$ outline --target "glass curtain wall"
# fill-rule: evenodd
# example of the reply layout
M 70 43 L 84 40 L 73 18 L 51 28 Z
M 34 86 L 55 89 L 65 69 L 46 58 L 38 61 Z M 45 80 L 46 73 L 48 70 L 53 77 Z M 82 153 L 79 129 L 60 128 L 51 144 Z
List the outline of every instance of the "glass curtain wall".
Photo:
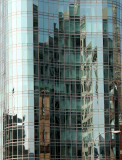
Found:
M 0 101 L 2 109 L 1 117 L 4 121 L 0 125 L 2 131 L 0 137 L 4 152 L 4 157 L 2 157 L 3 153 L 1 148 L 1 155 L 2 159 L 25 159 L 38 160 L 42 159 L 48 160 L 61 159 L 65 160 L 76 159 L 90 160 L 94 158 L 97 159 L 108 160 L 112 159 L 116 160 L 119 159 L 119 135 L 115 135 L 111 133 L 114 130 L 119 130 L 119 115 L 121 104 L 121 75 L 120 24 L 120 12 L 122 5 L 120 0 L 113 0 L 109 1 L 105 0 L 54 0 L 9 0 L 3 5 L 0 1 L 3 22 L 0 26 L 4 33 L 1 33 L 2 44 L 0 54 L 1 59 L 4 59 L 4 64 L 0 63 L 0 72 L 4 73 L 3 80 L 0 76 L 0 87 L 4 84 L 5 88 L 0 88 L 0 92 L 5 94 L 0 97 Z
M 34 157 L 35 152 L 34 148 L 34 91 L 33 64 L 33 1 L 22 0 L 10 0 L 6 1 L 2 0 L 0 3 L 4 5 L 1 6 L 2 15 L 1 13 L 2 19 L 2 28 L 1 32 L 2 38 L 1 48 L 4 47 L 4 50 L 1 52 L 4 57 L 4 71 L 0 73 L 5 75 L 4 83 L 3 87 L 5 87 L 4 92 L 4 105 L 4 109 L 2 113 L 1 118 L 5 121 L 0 120 L 4 127 L 0 129 L 3 130 L 3 146 L 1 146 L 1 152 L 0 156 L 3 155 L 1 160 L 6 159 L 28 159 Z
M 4 4 L 4 3 L 2 0 L 0 3 L 0 45 L 1 43 L 0 48 L 0 159 L 3 159 L 3 151 L 4 153 L 3 144 L 3 123 L 4 117 L 3 112 L 5 109 L 5 93 L 4 95 L 5 91 L 5 76 L 6 78 L 5 71 L 5 61 L 6 57 L 5 52 L 6 42 L 5 31 L 6 27 L 4 21 L 3 15 L 7 15 L 6 14 L 3 8 Z M 3 35 L 1 31 L 3 31 L 4 34 Z
M 112 158 L 119 159 L 119 147 L 118 136 L 110 133 L 113 130 L 119 130 L 119 101 L 121 76 L 120 63 L 120 1 L 82 1 L 84 0 L 56 1 L 48 0 L 44 1 L 40 0 L 37 5 L 38 9 L 38 16 L 38 21 L 37 25 L 38 35 L 35 45 L 35 52 L 34 57 L 36 64 L 35 74 L 38 78 L 35 81 L 35 87 L 37 92 L 39 89 L 39 97 L 43 95 L 44 98 L 48 92 L 50 101 L 49 105 L 50 127 L 49 131 L 50 137 L 48 141 L 49 143 L 49 150 L 45 151 L 44 145 L 41 145 L 40 153 L 43 158 L 48 155 L 51 159 L 80 159 L 82 158 L 87 160 L 93 158 L 93 146 L 94 148 L 94 158 L 110 159 Z M 94 140 L 100 133 L 101 135 L 96 140 L 94 145 Z M 43 105 L 38 101 L 39 108 Z M 44 104 L 42 108 L 46 111 Z M 37 34 L 36 27 L 34 33 Z M 36 100 L 39 101 L 38 95 Z M 44 137 L 46 139 L 46 132 Z M 41 151 L 42 148 L 43 154 Z

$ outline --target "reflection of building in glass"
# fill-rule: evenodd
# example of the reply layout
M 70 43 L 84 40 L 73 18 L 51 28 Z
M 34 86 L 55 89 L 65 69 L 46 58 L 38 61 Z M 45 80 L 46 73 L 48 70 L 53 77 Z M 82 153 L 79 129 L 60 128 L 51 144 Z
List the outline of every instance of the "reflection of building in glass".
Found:
M 43 54 L 42 56 L 40 53 L 40 57 L 47 58 L 45 60 L 47 61 L 48 56 L 44 57 L 44 54 L 50 54 L 49 59 L 50 58 L 48 63 L 42 62 L 41 61 L 40 72 L 41 76 L 40 77 L 41 82 L 45 83 L 40 86 L 40 91 L 42 91 L 49 90 L 48 83 L 50 83 L 50 124 L 50 139 L 51 143 L 50 145 L 51 157 L 54 158 L 61 158 L 66 157 L 66 155 L 71 157 L 71 156 L 75 157 L 76 156 L 80 158 L 82 153 L 82 148 L 79 144 L 75 143 L 78 141 L 81 143 L 82 139 L 81 138 L 81 114 L 80 103 L 79 103 L 81 98 L 80 95 L 81 95 L 80 78 L 81 66 L 79 65 L 75 68 L 74 61 L 76 55 L 78 60 L 80 57 L 80 52 L 78 51 L 73 50 L 74 46 L 79 48 L 80 42 L 80 36 L 75 36 L 73 32 L 70 36 L 68 31 L 66 34 L 65 32 L 67 29 L 66 27 L 62 28 L 60 28 L 64 22 L 66 24 L 64 25 L 69 25 L 71 20 L 70 21 L 70 17 L 64 18 L 62 13 L 60 11 L 59 16 L 59 24 L 60 22 L 59 28 L 61 29 L 57 29 L 55 23 L 53 24 L 54 30 L 54 37 L 50 36 L 49 37 L 49 43 L 44 43 L 39 45 L 44 45 L 44 52 L 39 52 Z M 72 37 L 71 44 L 70 43 L 70 39 L 67 37 L 71 36 Z M 71 62 L 72 60 L 73 66 L 68 66 Z M 77 124 L 79 126 L 79 130 L 76 129 Z M 75 94 L 76 92 L 78 96 L 76 99 Z M 78 109 L 77 113 L 73 112 L 77 109 Z M 72 150 L 74 155 L 70 155 Z M 74 81 L 76 76 L 77 82 Z M 65 68 L 64 65 L 64 58 L 65 60 Z M 72 77 L 72 81 L 71 82 L 70 77 Z M 65 33 L 66 38 L 65 36 L 64 38 L 64 32 Z M 72 108 L 70 108 L 70 105 L 72 105 Z M 44 78 L 48 80 L 44 80 L 43 81 Z M 74 25 L 76 24 L 73 21 Z M 68 49 L 71 47 L 71 50 Z M 70 144 L 73 143 L 73 146 Z M 65 15 L 68 13 L 64 13 Z M 60 33 L 60 35 L 57 34 Z M 66 50 L 64 49 L 67 48 Z
M 83 157 L 87 159 L 92 155 L 92 150 L 93 142 L 92 144 L 93 138 L 92 140 L 93 132 L 93 100 L 94 102 L 93 90 L 92 85 L 94 84 L 94 80 L 92 79 L 94 73 L 97 79 L 98 75 L 97 77 L 97 64 L 96 66 L 97 58 L 97 47 L 96 47 L 92 50 L 91 42 L 90 42 L 85 50 L 82 55 L 83 62 L 82 60 L 83 65 L 81 67 L 81 72 L 82 94 L 82 117 L 83 131 L 82 136 L 83 142 L 82 146 L 83 145 L 82 149 L 83 153 Z M 95 89 L 96 95 L 98 92 L 98 85 L 96 80 L 95 84 L 96 90 Z M 98 149 L 94 150 L 97 151 L 97 150 Z
M 120 130 L 122 133 L 122 114 L 120 114 L 119 119 Z M 120 143 L 120 159 L 122 159 L 122 144 Z M 122 141 L 122 136 L 120 136 L 120 142 Z
M 43 90 L 41 90 L 40 98 L 39 99 L 40 115 L 40 157 L 42 160 L 46 159 L 50 159 L 50 118 L 49 103 L 49 93 Z
M 23 116 L 23 119 L 17 118 L 17 115 L 11 116 L 13 115 L 4 114 L 3 117 L 4 117 L 3 126 L 4 126 L 3 130 L 5 134 L 4 133 L 3 140 L 4 145 L 5 143 L 4 154 L 4 159 L 15 159 L 20 157 L 24 157 L 23 158 L 28 156 L 28 151 L 25 147 L 24 140 L 25 142 L 25 129 L 24 122 L 25 118 Z
M 0 114 L 1 123 L 4 118 L 4 122 L 0 124 L 1 129 L 0 136 L 0 146 L 1 148 L 0 159 L 44 159 L 48 160 L 61 159 L 66 160 L 70 159 L 79 160 L 77 159 L 89 160 L 93 159 L 93 148 L 94 146 L 94 157 L 101 159 L 120 159 L 120 136 L 109 133 L 113 130 L 118 130 L 122 127 L 119 124 L 119 115 L 121 115 L 121 40 L 120 35 L 121 25 L 120 23 L 121 1 L 107 1 L 99 0 L 99 2 L 91 1 L 76 0 L 62 1 L 45 0 L 13 1 L 10 0 L 6 2 L 2 1 L 0 4 L 3 9 L 0 14 L 2 23 L 0 25 L 2 31 L 1 35 L 0 68 L 0 99 L 1 109 Z M 93 146 L 94 140 L 100 133 L 102 133 L 95 142 Z M 3 149 L 5 154 L 3 155 Z

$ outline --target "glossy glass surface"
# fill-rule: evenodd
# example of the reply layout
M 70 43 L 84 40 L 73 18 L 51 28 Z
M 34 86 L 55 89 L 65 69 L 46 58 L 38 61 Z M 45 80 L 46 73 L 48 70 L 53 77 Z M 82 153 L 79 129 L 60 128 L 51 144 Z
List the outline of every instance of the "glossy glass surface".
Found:
M 72 159 L 77 159 L 90 160 L 94 158 L 103 160 L 120 159 L 119 139 L 119 135 L 113 135 L 110 131 L 119 130 L 119 116 L 121 104 L 121 51 L 121 20 L 120 13 L 122 5 L 120 0 L 107 1 L 103 0 L 41 0 L 9 0 L 0 2 L 1 10 L 1 24 L 0 26 L 3 31 L 0 36 L 0 40 L 2 44 L 0 54 L 1 61 L 0 66 L 0 87 L 1 98 L 0 96 L 1 108 L 1 138 L 0 142 L 1 150 L 1 159 L 24 159 L 35 160 L 44 159 L 48 160 L 61 159 L 65 160 Z M 101 135 L 96 139 L 99 134 Z

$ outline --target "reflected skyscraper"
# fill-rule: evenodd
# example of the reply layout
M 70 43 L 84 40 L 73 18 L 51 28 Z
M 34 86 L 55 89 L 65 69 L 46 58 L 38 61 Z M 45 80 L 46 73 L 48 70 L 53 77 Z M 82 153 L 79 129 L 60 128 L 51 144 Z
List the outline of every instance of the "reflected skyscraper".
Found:
M 121 0 L 113 0 L 109 1 L 101 0 L 20 0 L 10 0 L 6 1 L 2 0 L 0 3 L 1 29 L 0 39 L 1 43 L 0 58 L 0 121 L 0 159 L 7 160 L 13 159 L 38 160 L 52 160 L 56 159 L 69 160 L 89 160 L 96 159 L 109 160 L 111 159 L 116 160 L 120 160 L 120 135 L 110 133 L 114 130 L 119 130 L 119 119 L 121 112 L 121 32 L 121 16 L 122 4 Z

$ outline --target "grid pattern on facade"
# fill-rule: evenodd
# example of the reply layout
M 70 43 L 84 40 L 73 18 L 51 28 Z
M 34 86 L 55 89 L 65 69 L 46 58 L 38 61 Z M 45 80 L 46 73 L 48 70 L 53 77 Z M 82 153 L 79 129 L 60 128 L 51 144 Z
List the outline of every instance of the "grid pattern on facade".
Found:
M 0 79 L 0 87 L 5 83 L 5 88 L 0 88 L 0 93 L 4 93 L 5 97 L 1 98 L 1 105 L 4 110 L 1 114 L 1 119 L 3 119 L 3 138 L 1 133 L 1 137 L 3 144 L 4 155 L 2 159 L 37 159 L 48 160 L 61 159 L 66 160 L 70 159 L 74 160 L 78 159 L 89 160 L 93 159 L 93 146 L 94 148 L 94 157 L 108 160 L 112 158 L 116 160 L 120 158 L 119 145 L 119 135 L 115 135 L 109 132 L 113 130 L 119 130 L 119 115 L 121 112 L 121 47 L 121 20 L 120 13 L 122 5 L 120 0 L 107 1 L 99 0 L 95 1 L 73 0 L 27 0 L 19 1 L 13 0 L 9 0 L 5 3 L 0 2 L 1 8 L 3 7 L 5 11 L 1 27 L 6 31 L 1 39 L 7 38 L 0 54 L 1 59 L 4 59 L 4 64 L 0 63 L 0 72 L 5 74 L 5 80 Z M 99 133 L 103 133 L 95 142 L 95 147 L 93 141 Z

